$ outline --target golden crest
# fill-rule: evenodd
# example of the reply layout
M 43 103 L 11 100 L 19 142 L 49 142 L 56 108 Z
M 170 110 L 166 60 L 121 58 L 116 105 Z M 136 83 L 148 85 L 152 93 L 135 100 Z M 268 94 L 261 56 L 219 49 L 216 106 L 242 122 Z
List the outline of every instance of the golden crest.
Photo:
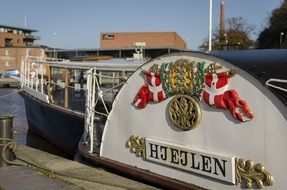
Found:
M 187 95 L 182 94 L 180 95 L 176 95 L 169 103 L 168 108 L 168 112 L 170 120 L 172 121 L 174 125 L 181 129 L 185 130 L 189 130 L 194 128 L 197 127 L 200 122 L 202 114 L 201 107 L 197 100 L 192 97 Z
M 167 84 L 174 94 L 190 94 L 193 92 L 194 80 L 194 71 L 195 65 L 194 67 L 195 62 L 190 62 L 189 60 L 185 59 L 180 59 L 175 62 L 176 63 L 171 63 L 169 64 L 169 68 L 167 72 L 168 78 Z

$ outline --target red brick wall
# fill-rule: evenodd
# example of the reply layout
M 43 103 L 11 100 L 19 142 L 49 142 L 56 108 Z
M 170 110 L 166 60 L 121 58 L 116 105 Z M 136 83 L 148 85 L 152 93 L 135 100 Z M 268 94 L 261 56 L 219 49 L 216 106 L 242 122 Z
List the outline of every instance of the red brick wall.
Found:
M 13 47 L 14 46 L 24 46 L 23 41 L 23 34 L 17 34 L 2 32 L 0 32 L 0 47 L 5 47 L 5 38 L 13 39 L 12 40 Z
M 21 63 L 21 58 L 26 55 L 26 49 L 29 49 L 29 55 L 34 56 L 40 56 L 44 54 L 43 51 L 45 50 L 41 48 L 0 48 L 0 72 L 4 71 L 8 69 L 19 69 L 20 71 Z
M 106 32 L 100 34 L 100 48 L 129 48 L 133 48 L 133 42 L 144 42 L 146 43 L 146 47 L 174 47 L 184 49 L 186 48 L 186 44 L 179 35 L 175 32 L 140 32 L 132 33 L 126 32 L 114 33 Z M 104 34 L 105 35 L 109 35 L 109 39 L 103 39 Z M 114 36 L 113 38 L 112 40 L 112 36 Z

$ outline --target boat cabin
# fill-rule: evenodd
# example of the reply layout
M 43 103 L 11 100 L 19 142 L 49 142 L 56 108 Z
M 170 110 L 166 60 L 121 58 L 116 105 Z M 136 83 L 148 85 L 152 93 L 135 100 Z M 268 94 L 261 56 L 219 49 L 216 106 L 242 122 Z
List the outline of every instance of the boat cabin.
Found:
M 119 59 L 113 60 L 108 60 L 93 62 L 72 62 L 68 60 L 52 59 L 46 59 L 39 57 L 25 57 L 22 62 L 21 69 L 21 88 L 20 93 L 24 99 L 28 124 L 30 130 L 43 137 L 69 154 L 73 156 L 76 154 L 79 142 L 83 134 L 85 126 L 85 112 L 87 112 L 87 97 L 92 98 L 94 103 L 92 108 L 95 112 L 94 120 L 104 122 L 111 109 L 114 98 L 123 84 L 132 73 L 137 68 L 144 63 L 142 61 L 124 60 Z M 93 88 L 93 95 L 86 92 Z
M 89 69 L 96 69 L 95 76 L 96 74 L 97 85 L 104 91 L 103 96 L 104 100 L 107 104 L 111 104 L 120 87 L 127 79 L 131 75 L 133 71 L 143 63 L 142 61 L 135 61 L 115 59 L 90 62 L 71 62 L 68 60 L 59 59 L 55 60 L 42 60 L 38 57 L 29 57 L 27 61 L 23 62 L 22 67 L 25 74 L 21 76 L 22 86 L 25 89 L 29 88 L 41 97 L 46 97 L 41 99 L 48 103 L 49 103 L 72 110 L 84 113 L 85 111 L 86 94 L 87 86 L 87 78 L 89 74 Z

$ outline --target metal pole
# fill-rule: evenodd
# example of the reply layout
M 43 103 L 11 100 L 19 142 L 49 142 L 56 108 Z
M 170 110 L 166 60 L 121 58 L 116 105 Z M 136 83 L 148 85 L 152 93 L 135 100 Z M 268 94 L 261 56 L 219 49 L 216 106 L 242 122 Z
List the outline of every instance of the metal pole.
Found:
M 212 50 L 211 43 L 212 45 L 212 0 L 210 0 L 209 13 L 209 50 L 208 48 L 209 52 Z
M 228 46 L 226 45 L 228 44 L 227 35 L 228 34 L 224 33 L 225 39 L 225 46 L 224 50 L 228 50 Z
M 53 55 L 55 61 L 56 59 L 56 48 L 55 45 L 53 51 L 54 49 L 54 57 Z M 56 33 L 53 33 L 54 37 L 56 37 Z
M 42 70 L 41 75 L 41 92 L 43 95 L 44 92 L 43 87 L 44 83 L 43 85 L 44 81 L 44 75 L 43 77 L 44 73 L 44 67 L 42 63 L 41 65 L 41 72 Z
M 11 161 L 14 159 L 14 155 L 11 149 L 5 147 L 9 142 L 13 141 L 13 120 L 14 116 L 9 115 L 3 116 L 5 115 L 0 115 L 0 154 L 0 167 L 3 167 L 9 165 L 3 160 L 6 159 L 10 161 Z
M 38 88 L 39 81 L 38 76 L 38 71 L 39 73 L 38 69 L 39 71 L 38 65 L 35 72 L 36 73 L 35 76 L 35 90 L 38 91 L 39 91 Z
M 52 100 L 52 96 L 51 83 L 51 77 L 53 73 L 53 67 L 51 67 L 48 65 L 46 66 L 47 70 L 47 74 L 48 78 L 47 85 L 47 92 L 49 101 L 50 102 L 48 103 L 53 102 Z M 52 84 L 54 88 L 55 88 L 54 84 Z
M 69 85 L 70 78 L 70 74 L 68 69 L 67 68 L 64 70 L 65 74 L 65 80 L 64 95 L 64 107 L 67 108 L 69 107 L 69 87 L 70 83 Z
M 280 48 L 282 48 L 282 38 L 284 34 L 284 32 L 281 32 L 280 35 Z

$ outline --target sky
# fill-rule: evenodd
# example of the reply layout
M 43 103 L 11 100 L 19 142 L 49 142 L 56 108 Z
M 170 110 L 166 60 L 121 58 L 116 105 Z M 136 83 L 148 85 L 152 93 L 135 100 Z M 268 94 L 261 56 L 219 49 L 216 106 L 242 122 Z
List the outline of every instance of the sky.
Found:
M 187 48 L 197 50 L 204 40 L 208 38 L 209 28 L 209 0 L 101 0 L 10 0 L 1 2 L 0 21 L 0 25 L 6 25 L 18 27 L 25 27 L 25 16 L 27 28 L 39 31 L 33 34 L 42 38 L 35 42 L 38 44 L 67 49 L 86 48 L 100 48 L 100 32 L 177 32 L 187 44 Z M 238 17 L 242 17 L 246 19 L 247 23 L 255 27 L 255 33 L 251 36 L 254 40 L 267 24 L 273 9 L 278 8 L 283 0 L 225 0 L 225 18 Z M 219 25 L 220 7 L 221 0 L 213 0 L 213 29 Z

